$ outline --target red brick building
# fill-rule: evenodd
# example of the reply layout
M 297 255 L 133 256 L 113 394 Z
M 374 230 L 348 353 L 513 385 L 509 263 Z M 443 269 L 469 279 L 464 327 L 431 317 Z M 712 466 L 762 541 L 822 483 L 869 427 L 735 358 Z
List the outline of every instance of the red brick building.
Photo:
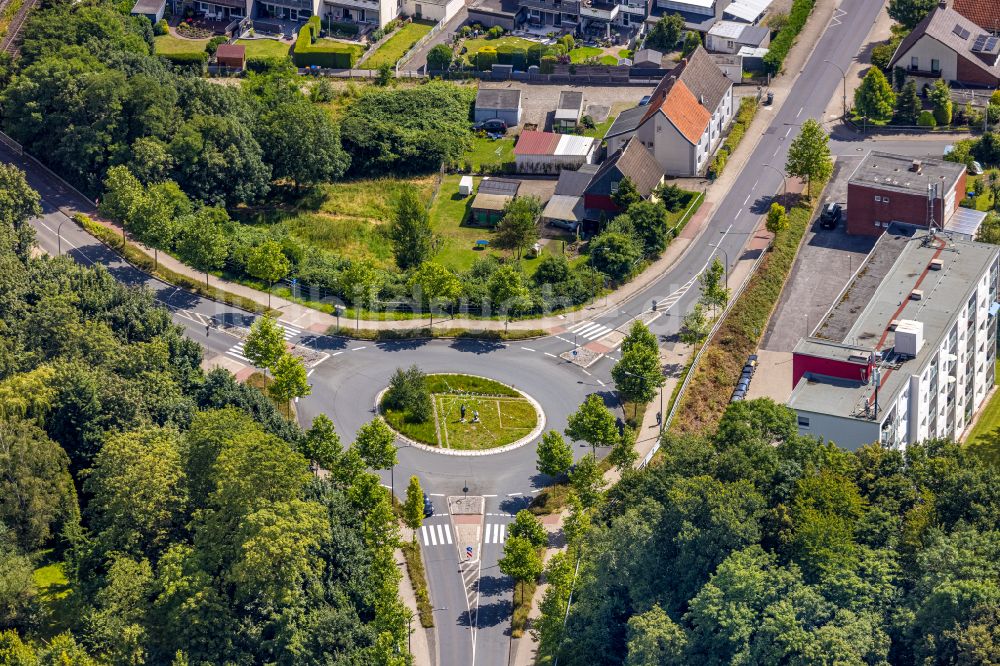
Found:
M 893 221 L 927 228 L 932 219 L 937 227 L 944 227 L 950 222 L 966 192 L 966 168 L 963 164 L 929 159 L 917 160 L 907 157 L 872 151 L 852 174 L 848 184 L 847 221 L 846 226 L 848 234 L 875 236 L 881 235 Z

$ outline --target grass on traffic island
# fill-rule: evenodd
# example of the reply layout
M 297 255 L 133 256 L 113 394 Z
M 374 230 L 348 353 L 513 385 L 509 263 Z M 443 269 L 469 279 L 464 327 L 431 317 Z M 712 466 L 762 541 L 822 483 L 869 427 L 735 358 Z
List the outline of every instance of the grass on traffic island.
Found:
M 732 391 L 738 380 L 747 355 L 756 351 L 761 333 L 765 330 L 793 265 L 800 243 L 813 217 L 815 208 L 822 196 L 817 196 L 810 200 L 803 197 L 788 212 L 789 226 L 775 237 L 770 249 L 746 288 L 729 311 L 715 336 L 705 349 L 669 430 L 677 434 L 698 434 L 713 431 L 729 403 Z M 813 189 L 821 193 L 826 183 L 813 183 Z
M 432 607 L 430 602 L 426 574 L 419 545 L 411 541 L 403 541 L 400 546 L 404 556 L 409 577 L 413 586 L 417 605 L 418 614 L 421 626 L 425 628 L 434 627 Z
M 207 285 L 203 282 L 165 268 L 162 264 L 155 264 L 154 258 L 133 243 L 123 242 L 122 236 L 116 231 L 92 219 L 86 215 L 78 213 L 72 216 L 73 221 L 85 231 L 95 237 L 118 254 L 135 267 L 168 283 L 211 299 L 255 313 L 265 313 L 268 309 L 249 299 Z
M 480 330 L 461 328 L 433 328 L 425 327 L 399 330 L 393 329 L 360 329 L 344 326 L 330 326 L 327 331 L 327 335 L 361 340 L 382 341 L 441 338 L 446 339 L 472 339 L 484 341 L 513 341 L 544 337 L 548 333 L 542 329 L 517 329 L 508 331 L 496 330 Z
M 246 379 L 245 383 L 249 386 L 256 388 L 266 397 L 285 418 L 295 421 L 297 414 L 294 405 L 291 401 L 283 403 L 274 399 L 267 388 L 275 381 L 270 377 L 259 371 L 255 371 Z
M 482 378 L 458 374 L 429 374 L 427 378 L 427 386 L 432 398 L 434 417 L 424 422 L 413 422 L 401 411 L 383 408 L 383 416 L 389 425 L 408 438 L 427 445 L 462 450 L 485 450 L 510 444 L 529 434 L 537 423 L 537 414 L 533 405 L 517 391 L 501 383 Z M 466 406 L 465 420 L 461 419 L 461 407 Z M 479 422 L 473 422 L 474 415 L 478 412 Z
M 521 638 L 524 634 L 528 626 L 529 614 L 532 607 L 532 603 L 539 581 L 537 578 L 536 580 L 516 581 L 513 594 L 513 605 L 511 631 L 512 638 Z

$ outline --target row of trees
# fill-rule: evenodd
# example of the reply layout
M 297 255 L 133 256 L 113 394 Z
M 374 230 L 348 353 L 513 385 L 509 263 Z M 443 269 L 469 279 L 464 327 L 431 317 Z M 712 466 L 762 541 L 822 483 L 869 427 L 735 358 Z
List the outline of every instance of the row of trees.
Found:
M 0 201 L 0 473 L 0 661 L 27 664 L 346 663 L 403 665 L 407 662 L 407 611 L 397 597 L 399 574 L 392 555 L 399 537 L 389 497 L 376 476 L 364 468 L 385 465 L 384 425 L 369 425 L 345 451 L 330 420 L 319 416 L 304 433 L 255 388 L 237 383 L 227 370 L 201 371 L 202 348 L 185 337 L 148 290 L 124 287 L 102 268 L 84 268 L 65 258 L 32 258 L 28 218 L 39 213 L 38 198 L 19 171 L 5 165 L 0 170 L 5 195 Z M 260 320 L 249 353 L 286 359 L 267 320 Z M 65 575 L 62 592 L 41 596 L 33 571 L 42 564 Z M 322 479 L 310 474 L 310 461 L 329 471 Z M 272 364 L 276 379 L 286 372 L 280 359 Z
M 566 524 L 567 552 L 550 560 L 541 617 L 535 625 L 542 657 L 570 664 L 790 663 L 991 663 L 1000 648 L 997 549 L 1000 545 L 1000 495 L 996 492 L 998 469 L 952 442 L 931 441 L 894 452 L 874 445 L 852 452 L 798 434 L 794 412 L 767 399 L 731 404 L 715 432 L 708 436 L 664 437 L 661 463 L 631 473 L 588 508 L 575 496 Z

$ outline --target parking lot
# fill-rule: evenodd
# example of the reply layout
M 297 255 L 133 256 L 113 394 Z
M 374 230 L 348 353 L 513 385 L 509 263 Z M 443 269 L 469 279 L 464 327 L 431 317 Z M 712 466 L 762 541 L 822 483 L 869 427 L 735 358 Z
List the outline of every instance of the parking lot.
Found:
M 798 340 L 811 333 L 873 246 L 875 239 L 871 237 L 848 236 L 845 232 L 845 224 L 850 212 L 846 207 L 848 179 L 861 160 L 862 156 L 840 157 L 836 162 L 833 176 L 820 203 L 839 202 L 844 208 L 844 217 L 835 229 L 822 229 L 817 218 L 807 232 L 783 293 L 763 339 L 762 349 L 778 352 L 791 352 Z

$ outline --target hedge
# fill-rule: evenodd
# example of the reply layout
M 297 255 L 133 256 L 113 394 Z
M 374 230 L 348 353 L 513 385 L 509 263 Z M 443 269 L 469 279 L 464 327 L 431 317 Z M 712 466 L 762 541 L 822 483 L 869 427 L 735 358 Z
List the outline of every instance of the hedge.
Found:
M 476 54 L 476 67 L 481 71 L 487 71 L 491 70 L 493 64 L 498 63 L 498 54 L 496 48 L 492 47 L 482 47 Z
M 497 61 L 501 64 L 512 65 L 515 70 L 522 71 L 526 70 L 527 62 L 527 50 L 523 48 L 510 45 L 504 45 L 497 48 Z
M 936 127 L 938 123 L 934 115 L 931 111 L 925 110 L 920 113 L 918 118 L 917 125 L 921 127 Z
M 758 100 L 753 97 L 744 97 L 740 102 L 739 108 L 736 114 L 736 119 L 726 139 L 708 168 L 708 176 L 715 179 L 721 174 L 727 163 L 729 157 L 734 153 L 754 118 L 758 108 Z
M 159 56 L 165 59 L 172 65 L 178 68 L 192 71 L 201 74 L 206 70 L 209 55 L 206 51 L 196 52 L 161 54 Z
M 349 35 L 357 35 L 359 31 L 359 27 L 356 23 L 340 22 L 333 21 L 328 23 L 328 28 L 331 32 Z M 312 17 L 315 18 L 319 17 Z
M 352 69 L 355 59 L 354 51 L 345 45 L 340 46 L 333 43 L 316 45 L 316 41 L 320 32 L 321 26 L 320 17 L 312 16 L 302 27 L 298 34 L 293 52 L 293 62 L 298 67 L 318 66 L 326 68 L 343 69 Z
M 784 60 L 794 43 L 797 36 L 804 26 L 815 5 L 815 0 L 793 0 L 786 25 L 782 28 L 771 42 L 768 53 L 763 58 L 764 66 L 770 74 L 775 75 L 781 70 Z

